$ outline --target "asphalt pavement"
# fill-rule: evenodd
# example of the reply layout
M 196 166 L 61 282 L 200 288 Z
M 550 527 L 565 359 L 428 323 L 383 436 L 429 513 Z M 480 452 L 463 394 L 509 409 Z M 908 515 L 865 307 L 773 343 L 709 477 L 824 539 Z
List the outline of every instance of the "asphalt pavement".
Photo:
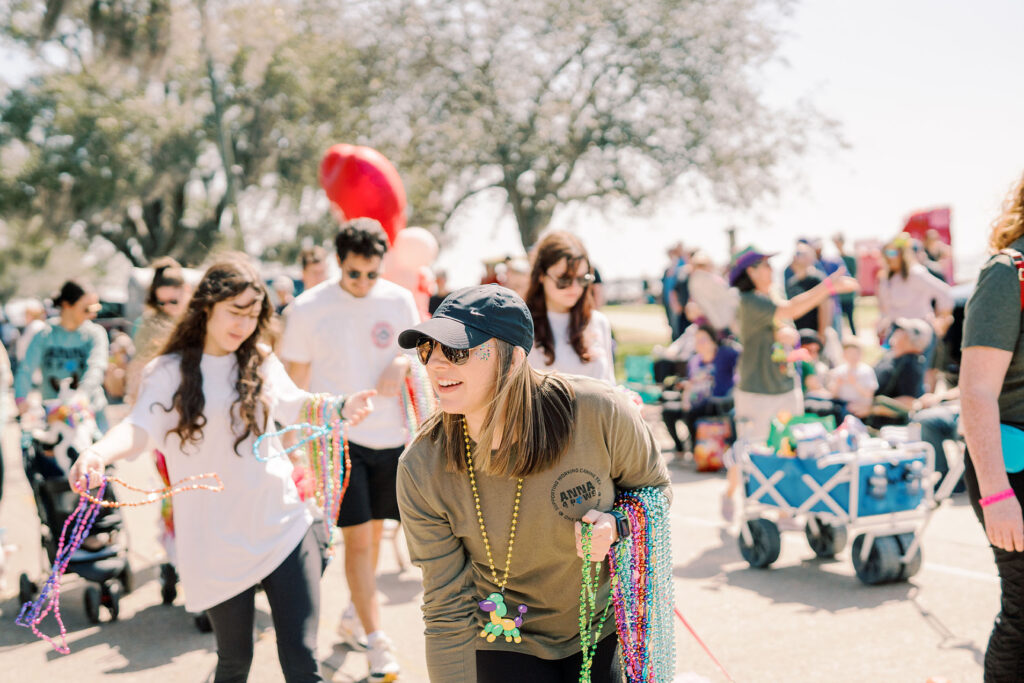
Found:
M 736 681 L 863 681 L 924 682 L 933 676 L 961 682 L 981 680 L 981 660 L 998 602 L 999 588 L 991 554 L 981 530 L 963 496 L 954 498 L 936 512 L 923 540 L 923 569 L 907 583 L 866 587 L 856 578 L 847 549 L 833 560 L 816 560 L 801 531 L 784 533 L 780 559 L 768 570 L 750 569 L 739 554 L 735 529 L 721 520 L 718 500 L 725 483 L 722 474 L 696 474 L 691 464 L 671 464 L 674 498 L 671 514 L 676 603 L 695 636 L 677 619 L 675 633 L 678 673 L 727 681 L 698 641 L 698 637 Z M 9 425 L 3 435 L 6 487 L 0 510 L 0 525 L 17 548 L 5 561 L 0 597 L 0 679 L 8 681 L 106 681 L 147 683 L 209 680 L 216 659 L 213 635 L 200 633 L 180 604 L 162 606 L 157 572 L 164 555 L 157 540 L 157 505 L 125 509 L 136 589 L 122 598 L 120 620 L 90 625 L 83 610 L 84 581 L 68 576 L 60 597 L 71 655 L 61 655 L 14 622 L 18 609 L 17 580 L 21 571 L 40 579 L 39 520 L 21 467 L 16 430 Z M 420 603 L 421 591 L 418 570 L 404 565 L 404 543 L 386 540 L 381 555 L 380 587 L 385 628 L 396 642 L 404 673 L 400 681 L 426 682 Z M 328 681 L 363 681 L 366 674 L 365 656 L 340 645 L 333 629 L 348 598 L 340 558 L 329 566 L 323 582 L 320 654 Z M 283 680 L 277 661 L 273 630 L 266 601 L 258 598 L 255 659 L 250 682 L 277 683 Z M 159 486 L 158 477 L 148 458 L 118 464 L 120 476 L 138 486 Z M 43 630 L 55 635 L 57 626 L 48 618 Z

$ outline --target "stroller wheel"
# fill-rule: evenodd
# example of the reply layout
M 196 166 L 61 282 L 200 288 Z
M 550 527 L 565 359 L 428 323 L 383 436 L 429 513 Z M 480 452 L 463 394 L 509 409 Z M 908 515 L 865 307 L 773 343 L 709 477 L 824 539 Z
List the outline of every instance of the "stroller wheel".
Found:
M 851 551 L 854 567 L 858 578 L 864 583 L 870 585 L 875 585 L 897 580 L 901 572 L 900 558 L 902 553 L 896 536 L 880 536 L 875 538 L 866 560 L 861 560 L 861 551 L 865 536 L 860 534 L 854 541 Z
M 913 556 L 906 562 L 901 562 L 899 576 L 894 580 L 899 581 L 905 581 L 919 572 L 922 564 L 922 554 L 920 544 L 919 544 Z M 896 536 L 900 549 L 901 557 L 910 546 L 914 539 L 914 533 L 904 533 Z
M 811 548 L 818 558 L 832 558 L 845 547 L 847 540 L 847 531 L 844 525 L 830 525 L 816 518 L 818 533 L 814 532 L 810 523 L 805 526 L 805 534 Z
M 35 596 L 38 589 L 34 582 L 31 581 L 26 573 L 22 573 L 19 578 L 19 602 L 23 604 L 32 600 Z
M 130 594 L 134 589 L 134 575 L 129 565 L 126 563 L 123 571 L 120 575 L 119 578 L 124 594 Z
M 100 614 L 99 609 L 101 600 L 100 589 L 93 585 L 89 585 L 86 589 L 84 595 L 84 604 L 86 615 L 90 623 L 95 624 L 99 623 L 100 619 Z
M 173 565 L 166 563 L 161 565 L 160 574 L 162 604 L 167 605 L 171 605 L 177 597 L 177 583 L 178 579 L 176 571 Z
M 109 612 L 111 621 L 117 621 L 119 614 L 119 601 L 122 591 L 121 584 L 116 581 L 104 585 L 102 597 L 102 602 Z
M 768 519 L 759 519 L 748 520 L 747 525 L 751 538 L 751 545 L 746 544 L 742 534 L 738 537 L 741 554 L 746 561 L 754 568 L 765 568 L 778 559 L 781 551 L 781 538 L 779 530 L 776 524 Z
M 209 633 L 213 630 L 211 622 L 206 612 L 203 612 L 194 616 L 194 623 L 198 631 L 202 633 Z

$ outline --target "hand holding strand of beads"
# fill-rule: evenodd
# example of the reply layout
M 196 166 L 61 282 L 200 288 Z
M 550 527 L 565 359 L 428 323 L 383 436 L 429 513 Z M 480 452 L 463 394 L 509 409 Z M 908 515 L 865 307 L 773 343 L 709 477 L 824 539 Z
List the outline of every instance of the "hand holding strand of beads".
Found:
M 615 517 L 609 513 L 599 511 L 591 508 L 583 517 L 581 521 L 593 524 L 593 529 L 591 541 L 590 558 L 591 562 L 599 562 L 604 560 L 613 544 L 618 540 Z M 582 543 L 582 531 L 581 522 L 575 522 L 575 537 L 577 554 L 581 559 L 584 557 Z

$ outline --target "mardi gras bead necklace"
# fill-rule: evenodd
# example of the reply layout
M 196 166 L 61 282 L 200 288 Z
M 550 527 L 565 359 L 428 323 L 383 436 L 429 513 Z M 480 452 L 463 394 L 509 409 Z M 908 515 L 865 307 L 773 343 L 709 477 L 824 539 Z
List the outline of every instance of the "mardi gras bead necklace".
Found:
M 673 617 L 674 597 L 667 499 L 659 489 L 645 488 L 619 492 L 614 506 L 628 518 L 630 525 L 630 536 L 614 546 L 609 556 L 612 579 L 612 600 L 622 654 L 623 668 L 627 682 L 665 682 L 673 680 L 675 665 L 674 626 Z
M 507 642 L 522 643 L 520 630 L 524 614 L 529 610 L 525 604 L 517 606 L 518 616 L 512 619 L 507 618 L 508 608 L 504 603 L 504 593 L 508 581 L 521 497 L 524 481 L 522 477 L 518 477 L 516 490 L 504 572 L 504 576 L 499 579 L 494 563 L 487 532 L 485 526 L 474 470 L 470 440 L 466 420 L 462 419 L 462 424 L 466 454 L 467 468 L 478 521 L 487 557 L 492 580 L 498 588 L 498 592 L 491 593 L 486 599 L 478 603 L 481 609 L 489 615 L 489 622 L 481 632 L 480 637 L 486 638 L 488 642 L 494 642 L 498 636 L 504 636 Z
M 438 407 L 437 399 L 423 365 L 418 363 L 413 363 L 403 385 L 401 393 L 401 399 L 408 429 L 411 437 L 419 427 Z
M 196 490 L 221 491 L 224 487 L 217 474 L 209 473 L 188 478 L 163 489 L 150 490 L 133 487 L 114 477 L 101 476 L 96 495 L 89 494 L 89 479 L 88 475 L 86 490 L 79 492 L 79 502 L 72 514 L 66 519 L 60 534 L 50 574 L 36 599 L 23 604 L 15 623 L 31 629 L 33 634 L 49 643 L 54 650 L 62 654 L 70 654 L 66 638 L 66 630 L 60 612 L 60 584 L 69 563 L 87 537 L 102 508 L 133 507 L 169 498 L 185 491 Z M 144 500 L 123 503 L 104 499 L 108 484 L 113 481 L 130 490 L 148 494 Z M 59 643 L 39 630 L 39 624 L 52 610 L 59 629 Z M 214 479 L 217 485 L 188 484 L 203 479 Z
M 596 627 L 592 628 L 593 622 L 597 615 L 596 603 L 601 565 L 601 561 L 591 562 L 593 524 L 584 521 L 581 525 L 581 543 L 583 558 L 579 616 L 580 638 L 582 662 L 578 683 L 590 683 L 592 666 L 601 634 L 612 604 L 611 595 Z M 615 580 L 613 575 L 612 581 L 614 586 Z
M 342 501 L 348 486 L 351 469 L 348 441 L 345 432 L 345 423 L 340 416 L 344 401 L 329 394 L 314 394 L 307 400 L 303 411 L 307 422 L 288 426 L 280 430 L 261 434 L 253 444 L 253 454 L 260 462 L 290 454 L 309 444 L 305 451 L 308 467 L 315 481 L 319 484 L 313 491 L 317 505 L 323 509 L 323 523 L 328 540 L 329 552 L 333 552 L 335 540 L 332 530 L 336 522 Z M 290 447 L 265 457 L 260 454 L 260 445 L 266 438 L 278 438 L 290 432 L 303 432 L 303 437 Z
M 206 490 L 214 492 L 222 491 L 224 487 L 222 481 L 216 473 L 206 473 L 187 477 L 174 484 L 158 489 L 147 489 L 135 487 L 118 478 L 110 476 L 104 477 L 106 483 L 113 482 L 130 491 L 145 494 L 144 499 L 132 501 L 115 501 L 103 499 L 102 492 L 95 495 L 89 493 L 88 489 L 78 492 L 80 497 L 98 507 L 109 508 L 135 507 L 167 499 L 185 491 L 196 490 Z M 204 480 L 213 480 L 215 484 L 203 484 L 195 483 Z

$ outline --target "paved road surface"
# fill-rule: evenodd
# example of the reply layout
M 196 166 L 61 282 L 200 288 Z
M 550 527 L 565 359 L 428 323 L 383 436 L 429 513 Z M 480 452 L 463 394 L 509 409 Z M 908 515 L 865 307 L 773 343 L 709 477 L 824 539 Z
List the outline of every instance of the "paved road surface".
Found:
M 998 585 L 990 553 L 981 531 L 963 499 L 956 499 L 937 513 L 924 540 L 924 568 L 910 583 L 866 588 L 855 578 L 847 550 L 834 561 L 815 561 L 801 533 L 784 534 L 781 560 L 770 570 L 752 570 L 739 558 L 734 531 L 720 521 L 717 500 L 724 483 L 722 476 L 697 474 L 687 466 L 672 466 L 675 501 L 672 510 L 676 600 L 683 614 L 737 681 L 925 681 L 931 676 L 944 676 L 951 681 L 980 681 L 980 662 L 998 600 Z M 15 626 L 17 577 L 22 570 L 38 576 L 38 523 L 28 485 L 21 471 L 15 432 L 9 428 L 3 441 L 8 483 L 0 509 L 0 525 L 20 548 L 8 562 L 6 591 L 0 592 L 0 679 L 10 681 L 198 682 L 208 679 L 215 661 L 213 636 L 197 632 L 181 606 L 161 606 L 156 570 L 163 557 L 155 538 L 157 506 L 128 509 L 127 517 L 138 588 L 122 600 L 120 622 L 89 625 L 82 609 L 83 581 L 69 577 L 61 600 L 72 654 L 60 656 L 26 630 Z M 381 563 L 384 622 L 397 643 L 404 670 L 403 682 L 426 682 L 419 608 L 421 595 L 417 569 L 401 570 L 391 546 L 384 547 Z M 361 681 L 366 673 L 365 657 L 336 645 L 332 629 L 348 597 L 339 560 L 333 562 L 324 579 L 320 647 L 331 681 Z M 251 682 L 278 683 L 282 678 L 276 659 L 273 631 L 265 602 L 260 602 L 257 617 L 258 638 Z M 675 638 L 679 673 L 694 672 L 713 681 L 725 680 L 691 635 L 677 623 Z M 157 476 L 146 458 L 120 465 L 122 477 L 139 485 L 157 485 Z

